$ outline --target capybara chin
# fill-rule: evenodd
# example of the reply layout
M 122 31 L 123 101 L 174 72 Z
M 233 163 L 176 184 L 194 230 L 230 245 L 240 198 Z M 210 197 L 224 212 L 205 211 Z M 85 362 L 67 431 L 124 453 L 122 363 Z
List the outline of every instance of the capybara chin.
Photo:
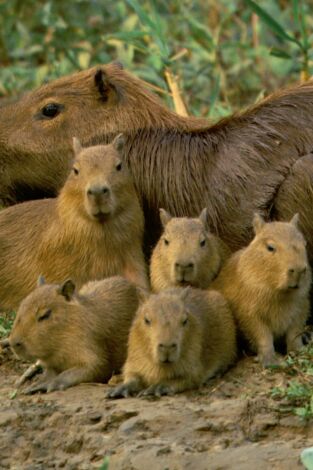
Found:
M 65 184 L 57 198 L 22 203 L 6 209 L 0 212 L 0 307 L 4 309 L 16 308 L 21 300 L 35 287 L 37 278 L 41 273 L 49 283 L 58 283 L 67 278 L 73 279 L 78 287 L 90 280 L 95 280 L 114 275 L 122 275 L 143 288 L 149 287 L 142 250 L 142 242 L 144 222 L 143 215 L 128 169 L 120 154 L 124 144 L 123 136 L 119 134 L 111 144 L 81 148 L 78 140 L 74 139 L 75 158 L 72 169 Z
M 74 283 L 69 280 L 60 285 L 52 284 L 41 284 L 21 302 L 9 339 L 10 345 L 16 354 L 23 359 L 30 360 L 39 360 L 44 367 L 45 373 L 44 379 L 27 390 L 31 393 L 38 391 L 50 391 L 64 389 L 82 382 L 108 381 L 112 374 L 121 368 L 126 358 L 128 332 L 138 305 L 138 293 L 136 287 L 124 278 L 117 276 L 98 281 L 89 282 L 76 292 Z
M 207 221 L 207 209 L 203 210 L 198 218 L 174 218 L 167 212 L 163 209 L 160 209 L 160 216 L 164 231 L 152 254 L 150 266 L 150 271 L 151 287 L 155 293 L 167 288 L 188 285 L 195 287 L 204 289 L 208 287 L 212 281 L 218 274 L 223 264 L 230 254 L 229 248 L 217 237 L 210 232 Z
M 255 214 L 253 222 L 255 237 L 247 247 L 233 254 L 225 264 L 216 280 L 212 283 L 212 288 L 219 290 L 229 302 L 237 321 L 240 330 L 243 335 L 250 343 L 252 350 L 258 353 L 259 359 L 264 366 L 277 363 L 274 347 L 274 338 L 286 336 L 287 352 L 300 349 L 303 345 L 301 334 L 304 328 L 309 312 L 309 293 L 311 281 L 311 271 L 307 257 L 305 239 L 297 227 L 298 219 L 297 213 L 289 222 L 276 222 L 266 223 L 260 215 Z
M 220 293 L 213 291 L 207 291 L 188 287 L 165 290 L 157 294 L 152 294 L 148 300 L 139 308 L 131 328 L 129 336 L 127 357 L 123 370 L 124 383 L 109 392 L 108 397 L 113 398 L 126 397 L 139 392 L 144 395 L 163 395 L 181 392 L 190 389 L 199 387 L 215 374 L 225 371 L 236 358 L 236 339 L 234 319 L 227 303 Z

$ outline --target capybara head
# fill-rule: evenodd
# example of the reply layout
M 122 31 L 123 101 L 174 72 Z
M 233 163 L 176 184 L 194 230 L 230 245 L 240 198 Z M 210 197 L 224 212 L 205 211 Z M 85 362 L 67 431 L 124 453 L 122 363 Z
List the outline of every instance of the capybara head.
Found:
M 121 157 L 121 152 L 124 142 L 123 134 L 119 134 L 110 145 L 99 145 L 86 148 L 82 148 L 81 144 L 77 138 L 73 138 L 73 145 L 75 154 L 75 158 L 72 170 L 66 182 L 62 191 L 62 198 L 65 197 L 69 206 L 75 206 L 80 208 L 83 213 L 93 220 L 101 223 L 113 216 L 117 212 L 123 209 L 128 205 L 130 194 L 133 196 L 134 189 L 130 174 Z
M 59 348 L 67 348 L 64 339 L 70 334 L 67 330 L 70 324 L 74 322 L 77 317 L 77 311 L 80 307 L 78 303 L 73 300 L 75 293 L 75 286 L 72 281 L 68 280 L 63 285 L 57 285 L 45 284 L 43 279 L 39 278 L 38 283 L 38 287 L 21 302 L 9 339 L 11 347 L 18 356 L 23 359 L 28 360 L 40 359 L 44 361 L 49 359 Z
M 256 283 L 280 290 L 292 290 L 300 288 L 308 283 L 309 277 L 309 268 L 306 250 L 306 242 L 302 234 L 298 228 L 298 214 L 294 215 L 290 222 L 274 222 L 266 223 L 259 214 L 255 214 L 253 221 L 255 236 L 246 253 L 251 269 L 248 274 Z
M 182 357 L 190 341 L 190 336 L 194 327 L 194 317 L 190 315 L 185 303 L 185 298 L 189 288 L 172 291 L 170 290 L 164 291 L 157 295 L 153 294 L 148 299 L 139 309 L 137 322 L 141 322 L 141 331 L 147 340 L 150 355 L 155 364 L 160 364 L 164 365 L 177 363 Z
M 216 247 L 212 246 L 209 229 L 207 221 L 207 209 L 203 210 L 198 218 L 172 218 L 170 214 L 163 209 L 160 209 L 160 216 L 164 231 L 158 244 L 159 265 L 166 274 L 171 287 L 189 285 L 199 287 L 201 281 L 206 278 L 210 268 L 210 262 L 214 254 L 213 251 Z
M 147 88 L 145 83 L 127 72 L 117 62 L 106 65 L 94 67 L 53 81 L 11 103 L 1 107 L 0 131 L 0 199 L 7 203 L 46 196 L 55 195 L 58 189 L 64 184 L 72 154 L 72 138 L 77 135 L 84 146 L 107 142 L 120 132 L 130 132 L 145 127 L 159 126 L 166 123 L 172 126 L 181 119 L 169 111 Z

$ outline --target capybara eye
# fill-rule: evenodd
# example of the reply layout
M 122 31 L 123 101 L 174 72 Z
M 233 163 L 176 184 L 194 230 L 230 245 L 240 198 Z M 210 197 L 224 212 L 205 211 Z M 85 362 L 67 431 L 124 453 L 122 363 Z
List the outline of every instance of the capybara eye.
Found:
M 75 175 L 78 175 L 79 174 L 79 170 L 75 167 L 73 167 L 73 171 Z
M 49 118 L 53 118 L 57 116 L 61 110 L 61 108 L 58 104 L 54 103 L 49 103 L 43 107 L 41 111 L 42 115 Z
M 270 252 L 275 252 L 276 250 L 276 248 L 271 244 L 267 244 L 267 250 Z
M 182 323 L 183 326 L 186 326 L 188 322 L 188 318 L 187 318 L 183 320 Z
M 204 239 L 200 241 L 200 246 L 203 247 L 205 246 L 206 242 L 206 240 Z
M 147 318 L 146 317 L 144 318 L 145 324 L 150 325 L 151 323 L 151 321 Z
M 164 243 L 165 245 L 169 245 L 169 240 L 168 240 L 164 238 Z
M 38 317 L 38 322 L 42 321 L 49 318 L 52 312 L 52 311 L 53 310 L 50 309 L 46 310 L 43 314 Z
M 116 170 L 119 171 L 122 169 L 122 163 L 120 163 L 116 165 Z

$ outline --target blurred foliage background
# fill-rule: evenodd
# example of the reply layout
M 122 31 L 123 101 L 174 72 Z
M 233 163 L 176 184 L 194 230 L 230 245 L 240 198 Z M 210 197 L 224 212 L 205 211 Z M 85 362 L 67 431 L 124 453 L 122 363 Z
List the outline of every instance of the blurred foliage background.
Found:
M 169 105 L 173 105 L 165 75 L 166 70 L 178 78 L 178 85 L 189 114 L 215 118 L 226 115 L 281 86 L 309 78 L 313 71 L 313 0 L 291 0 L 157 0 L 0 0 L 0 96 L 15 95 L 35 87 L 46 81 L 95 64 L 119 60 L 131 71 L 154 85 Z

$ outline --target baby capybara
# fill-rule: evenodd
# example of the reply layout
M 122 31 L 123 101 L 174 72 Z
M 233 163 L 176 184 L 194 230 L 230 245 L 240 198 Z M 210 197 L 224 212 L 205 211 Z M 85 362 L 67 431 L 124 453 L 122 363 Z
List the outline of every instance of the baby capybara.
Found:
M 21 302 L 9 339 L 11 347 L 20 358 L 27 360 L 40 360 L 45 370 L 45 375 L 42 381 L 28 389 L 29 394 L 38 391 L 49 391 L 64 389 L 82 382 L 93 382 L 97 381 L 106 382 L 112 374 L 121 368 L 126 358 L 127 340 L 130 327 L 138 305 L 138 293 L 135 285 L 120 276 L 116 276 L 99 281 L 91 281 L 76 292 L 74 283 L 69 280 L 60 285 L 42 283 Z
M 286 336 L 287 352 L 300 349 L 303 345 L 301 334 L 304 328 L 309 312 L 309 294 L 311 279 L 311 272 L 308 262 L 306 250 L 306 243 L 303 236 L 297 227 L 298 215 L 294 216 L 290 222 L 276 222 L 266 223 L 259 214 L 255 214 L 253 222 L 255 237 L 247 247 L 233 254 L 223 267 L 217 279 L 213 282 L 212 287 L 220 291 L 229 302 L 234 314 L 241 332 L 249 342 L 252 349 L 258 354 L 260 362 L 265 366 L 275 364 L 278 360 L 275 355 L 274 344 L 274 338 Z
M 122 275 L 143 288 L 147 287 L 148 283 L 142 250 L 143 214 L 128 170 L 120 155 L 123 144 L 123 135 L 118 135 L 111 144 L 95 146 L 83 149 L 76 138 L 74 141 L 75 160 L 72 169 L 58 198 L 33 201 L 16 205 L 0 212 L 0 307 L 4 309 L 16 308 L 21 300 L 32 291 L 40 274 L 46 278 L 47 282 L 58 283 L 70 277 L 79 286 L 90 280 L 95 280 L 114 275 Z
M 206 291 L 189 287 L 165 290 L 158 294 L 152 294 L 148 300 L 139 308 L 131 328 L 129 336 L 127 357 L 123 370 L 124 383 L 116 387 L 108 394 L 109 398 L 127 397 L 139 392 L 143 395 L 165 395 L 199 387 L 215 374 L 225 371 L 234 361 L 236 357 L 236 337 L 233 316 L 226 301 L 221 294 L 215 291 Z
M 173 218 L 170 214 L 163 209 L 160 209 L 160 216 L 164 231 L 153 252 L 150 265 L 150 275 L 152 290 L 157 293 L 166 288 L 190 285 L 194 287 L 203 288 L 207 288 L 212 281 L 218 274 L 224 262 L 230 255 L 230 250 L 219 238 L 211 233 L 207 221 L 207 209 L 203 210 L 198 218 L 177 217 Z

